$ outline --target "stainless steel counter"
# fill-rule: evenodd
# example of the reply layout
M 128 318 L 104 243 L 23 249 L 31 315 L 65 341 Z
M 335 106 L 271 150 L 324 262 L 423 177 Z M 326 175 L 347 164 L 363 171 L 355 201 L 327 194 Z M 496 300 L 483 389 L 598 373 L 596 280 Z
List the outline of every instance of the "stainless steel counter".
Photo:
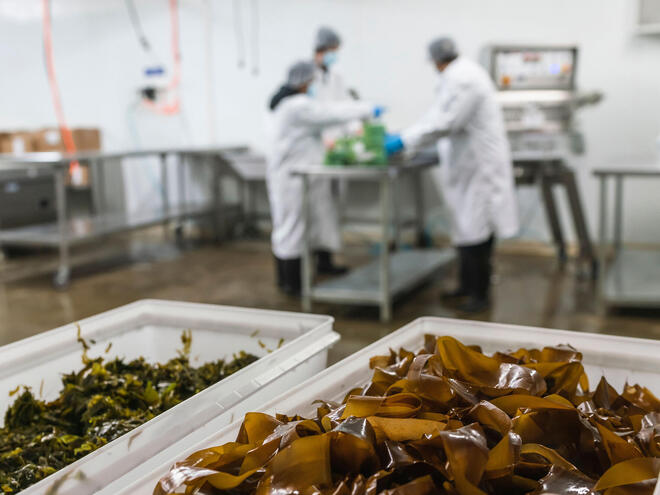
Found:
M 96 160 L 113 160 L 134 157 L 175 154 L 180 155 L 200 155 L 211 156 L 222 153 L 224 154 L 243 153 L 248 151 L 248 147 L 240 145 L 223 147 L 189 147 L 165 148 L 118 151 L 83 151 L 71 154 L 58 152 L 37 152 L 18 154 L 0 154 L 0 167 L 13 168 L 24 165 L 37 165 L 42 164 L 50 166 L 65 166 L 74 161 L 86 162 Z
M 628 166 L 611 166 L 595 168 L 592 173 L 600 180 L 599 241 L 600 264 L 604 272 L 600 282 L 600 293 L 607 306 L 620 307 L 660 307 L 660 251 L 626 248 L 623 244 L 623 210 L 624 178 L 660 178 L 660 163 L 633 163 Z M 609 178 L 614 180 L 614 196 L 611 246 L 608 233 L 609 213 Z M 660 215 L 660 200 L 650 207 Z M 613 253 L 612 262 L 607 265 L 610 247 Z
M 400 178 L 409 174 L 413 176 L 417 237 L 422 239 L 425 222 L 422 172 L 437 164 L 437 160 L 419 159 L 387 166 L 337 166 L 313 165 L 296 168 L 293 174 L 303 178 L 303 210 L 305 230 L 303 254 L 303 309 L 310 312 L 313 300 L 333 303 L 379 305 L 381 321 L 389 321 L 392 316 L 392 305 L 395 298 L 415 288 L 452 261 L 455 256 L 453 249 L 421 249 L 401 250 L 398 240 L 398 220 L 393 191 L 393 186 Z M 314 283 L 314 267 L 312 261 L 312 248 L 309 237 L 309 182 L 311 178 L 325 178 L 329 180 L 360 181 L 371 181 L 380 185 L 380 213 L 379 222 L 381 231 L 379 258 L 345 275 L 319 283 Z M 390 254 L 390 245 L 393 237 L 395 252 Z
M 223 213 L 220 183 L 221 174 L 229 168 L 236 157 L 249 151 L 245 146 L 202 148 L 169 148 L 112 152 L 81 152 L 73 154 L 52 152 L 30 153 L 19 155 L 0 155 L 0 172 L 19 172 L 29 175 L 36 171 L 54 173 L 54 182 L 57 218 L 55 223 L 0 230 L 0 244 L 57 247 L 59 254 L 59 266 L 54 278 L 55 287 L 65 287 L 70 279 L 70 259 L 69 252 L 72 245 L 97 239 L 107 235 L 167 223 L 173 220 L 180 222 L 184 219 L 201 216 L 209 216 L 213 218 L 217 233 L 223 225 Z M 88 163 L 92 171 L 92 181 L 102 181 L 105 167 L 119 166 L 121 159 L 154 156 L 160 159 L 162 207 L 156 210 L 142 211 L 135 215 L 107 212 L 103 207 L 105 199 L 99 190 L 95 195 L 96 213 L 90 217 L 82 219 L 68 219 L 66 187 L 69 163 L 76 161 Z M 182 168 L 184 161 L 189 164 L 212 166 L 213 178 L 210 184 L 212 201 L 210 205 L 189 204 L 186 200 L 184 178 Z M 166 158 L 173 155 L 179 156 L 179 188 L 182 198 L 181 205 L 171 205 L 167 185 Z

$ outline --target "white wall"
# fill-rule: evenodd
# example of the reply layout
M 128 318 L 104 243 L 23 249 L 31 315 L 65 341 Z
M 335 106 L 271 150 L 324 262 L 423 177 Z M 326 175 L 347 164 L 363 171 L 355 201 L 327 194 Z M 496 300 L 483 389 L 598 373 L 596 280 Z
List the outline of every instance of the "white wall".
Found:
M 96 125 L 102 128 L 106 149 L 123 149 L 137 146 L 247 142 L 259 148 L 263 135 L 261 124 L 266 100 L 281 80 L 290 61 L 310 55 L 313 33 L 320 24 L 334 25 L 345 38 L 339 67 L 364 97 L 388 106 L 387 124 L 394 130 L 412 121 L 426 107 L 435 78 L 426 58 L 425 48 L 430 38 L 443 33 L 454 35 L 465 55 L 476 57 L 486 42 L 577 43 L 581 49 L 577 80 L 582 88 L 603 90 L 607 98 L 598 106 L 584 111 L 580 117 L 589 152 L 576 162 L 592 230 L 595 234 L 597 211 L 597 185 L 588 170 L 605 163 L 655 157 L 655 139 L 660 129 L 660 37 L 636 37 L 633 32 L 635 4 L 632 0 L 337 0 L 259 0 L 259 25 L 260 75 L 237 69 L 232 2 L 228 0 L 180 0 L 183 65 L 183 117 L 152 116 L 143 110 L 132 110 L 142 67 L 148 62 L 134 36 L 123 0 L 53 0 L 56 66 L 69 125 Z M 39 0 L 0 0 L 0 128 L 37 127 L 55 123 L 43 65 Z M 660 202 L 656 182 L 631 182 L 626 195 L 625 237 L 637 242 L 660 242 Z M 163 62 L 170 63 L 168 0 L 135 0 L 147 33 Z M 216 134 L 209 135 L 208 114 L 205 22 L 210 16 L 213 32 Z M 524 192 L 522 204 L 527 237 L 548 238 L 542 210 L 535 207 L 536 193 Z M 251 1 L 242 0 L 244 28 L 249 47 Z

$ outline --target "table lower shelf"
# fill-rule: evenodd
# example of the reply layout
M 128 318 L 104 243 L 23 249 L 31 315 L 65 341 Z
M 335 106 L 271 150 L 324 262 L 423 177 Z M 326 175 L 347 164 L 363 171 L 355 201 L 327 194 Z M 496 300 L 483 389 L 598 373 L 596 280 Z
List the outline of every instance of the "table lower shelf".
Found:
M 161 209 L 145 211 L 129 214 L 108 214 L 69 220 L 67 223 L 69 244 L 75 244 L 91 240 L 105 235 L 148 227 L 163 222 L 188 217 L 207 215 L 214 213 L 213 207 L 208 205 L 183 205 L 173 206 L 166 211 Z M 38 246 L 57 247 L 61 243 L 58 223 L 53 223 L 38 225 L 33 225 L 12 229 L 0 230 L 0 243 L 6 245 Z
M 311 296 L 312 300 L 319 301 L 349 304 L 380 304 L 383 298 L 380 287 L 380 259 L 375 260 L 340 277 L 333 278 L 313 286 Z M 455 257 L 454 249 L 416 249 L 392 253 L 390 257 L 390 298 L 394 298 L 418 286 L 437 271 L 449 264 Z
M 609 268 L 605 276 L 603 294 L 606 304 L 618 307 L 660 307 L 660 251 L 647 250 L 623 249 Z

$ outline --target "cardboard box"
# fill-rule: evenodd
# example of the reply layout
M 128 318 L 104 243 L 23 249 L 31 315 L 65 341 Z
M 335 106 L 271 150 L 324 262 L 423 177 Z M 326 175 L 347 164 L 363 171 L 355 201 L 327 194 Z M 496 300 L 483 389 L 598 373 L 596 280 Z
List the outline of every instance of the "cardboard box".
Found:
M 45 128 L 34 133 L 34 139 L 36 151 L 50 151 L 65 152 L 66 150 L 61 138 L 60 132 L 58 128 Z M 91 128 L 77 128 L 71 130 L 75 145 L 77 151 L 96 151 L 101 149 L 101 137 L 99 129 Z
M 44 152 L 49 151 L 64 151 L 64 147 L 60 135 L 59 129 L 55 128 L 48 128 L 33 132 L 36 151 Z
M 6 132 L 0 133 L 0 153 L 9 153 L 20 154 L 35 151 L 35 145 L 32 133 L 21 131 L 17 131 L 13 132 Z
M 97 151 L 101 149 L 101 134 L 99 129 L 93 128 L 80 128 L 72 130 L 73 138 L 78 151 Z

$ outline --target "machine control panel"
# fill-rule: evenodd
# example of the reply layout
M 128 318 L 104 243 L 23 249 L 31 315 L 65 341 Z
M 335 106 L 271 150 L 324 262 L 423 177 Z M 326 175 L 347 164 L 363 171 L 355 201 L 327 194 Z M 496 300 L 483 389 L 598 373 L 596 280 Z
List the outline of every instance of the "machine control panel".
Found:
M 577 49 L 573 47 L 516 47 L 496 46 L 491 49 L 490 56 L 490 68 L 492 77 L 499 91 L 516 90 L 559 90 L 570 91 L 575 89 L 574 83 L 577 58 Z

